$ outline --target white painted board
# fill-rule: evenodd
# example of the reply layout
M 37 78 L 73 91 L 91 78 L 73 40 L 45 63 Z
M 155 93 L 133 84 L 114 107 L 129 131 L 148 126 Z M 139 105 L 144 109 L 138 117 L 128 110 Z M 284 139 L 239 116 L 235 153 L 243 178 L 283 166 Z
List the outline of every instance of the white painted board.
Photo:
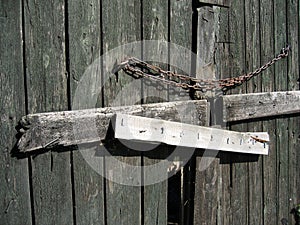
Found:
M 169 145 L 216 150 L 244 153 L 267 155 L 269 148 L 269 135 L 265 132 L 254 133 L 230 131 L 211 127 L 206 127 L 187 124 L 143 117 L 123 114 L 116 114 L 112 119 L 113 129 L 114 127 L 115 138 L 134 141 L 164 143 Z

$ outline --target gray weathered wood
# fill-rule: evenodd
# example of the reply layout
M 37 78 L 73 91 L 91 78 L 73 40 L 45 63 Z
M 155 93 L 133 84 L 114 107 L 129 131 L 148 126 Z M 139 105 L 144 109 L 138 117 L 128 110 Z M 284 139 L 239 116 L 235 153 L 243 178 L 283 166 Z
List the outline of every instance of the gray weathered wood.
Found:
M 155 224 L 166 225 L 168 217 L 167 212 L 168 183 L 167 176 L 167 170 L 160 172 L 159 176 L 166 177 L 162 181 L 151 185 L 147 185 L 143 187 L 144 200 L 143 211 L 144 224 L 147 225 Z M 168 1 L 162 0 L 147 0 L 142 3 L 143 10 L 142 21 L 143 25 L 142 27 L 143 39 L 148 40 L 153 40 L 168 41 L 168 16 Z M 146 104 L 151 103 L 168 101 L 168 86 L 157 83 L 147 84 L 147 82 L 143 82 L 142 97 L 143 98 L 142 103 Z M 169 61 L 168 44 L 162 45 L 148 46 L 146 41 L 143 47 L 142 58 L 156 61 L 155 65 L 157 65 L 165 69 L 169 69 L 166 64 L 159 63 L 163 61 L 167 62 Z M 160 162 L 165 156 L 167 151 L 166 146 L 158 148 L 160 149 L 155 148 L 155 153 L 147 151 L 143 152 L 142 161 L 144 166 L 149 166 Z M 144 180 L 151 176 L 151 171 L 143 170 L 143 174 Z
M 229 8 L 225 8 L 221 7 L 223 8 L 219 8 L 219 15 L 215 22 L 218 27 L 216 34 L 215 52 L 216 70 L 217 74 L 216 75 L 217 79 L 229 77 L 230 75 L 230 48 L 232 44 L 230 41 L 229 22 Z M 213 177 L 215 174 L 214 170 L 218 169 L 218 183 L 214 186 L 217 194 L 218 216 L 217 218 L 218 224 L 230 224 L 229 220 L 232 213 L 230 205 L 230 186 L 231 182 L 230 173 L 230 164 L 218 163 L 217 168 L 212 164 L 208 169 L 210 169 L 213 171 L 209 178 Z M 215 110 L 214 114 L 211 116 L 213 121 L 215 121 L 214 124 L 219 126 L 226 127 L 222 120 L 221 111 Z M 219 162 L 222 160 L 229 161 L 232 156 L 229 154 L 223 154 Z M 211 185 L 206 188 L 210 190 Z M 199 193 L 202 194 L 201 190 L 200 188 Z M 206 171 L 201 172 L 206 174 Z M 211 198 L 215 198 L 212 195 Z M 201 176 L 201 173 L 198 175 Z
M 68 106 L 67 91 L 67 87 L 65 37 L 65 1 L 61 0 L 41 1 L 29 1 L 24 2 L 25 30 L 25 48 L 28 102 L 28 113 L 66 110 Z M 35 224 L 69 224 L 73 222 L 71 173 L 70 166 L 70 152 L 60 153 L 50 152 L 36 157 L 32 157 L 32 178 Z M 40 139 L 40 136 L 36 136 L 35 139 Z
M 260 57 L 260 26 L 259 21 L 260 17 L 259 12 L 259 0 L 252 1 L 245 1 L 245 30 L 246 34 L 253 34 L 251 35 L 247 35 L 246 42 L 246 71 L 252 71 L 260 66 L 261 62 Z M 263 171 L 262 157 L 259 157 L 257 161 L 249 163 L 249 207 L 249 224 L 263 224 L 263 191 L 262 193 L 263 185 L 263 175 L 261 171 Z M 247 82 L 247 92 L 250 93 L 257 92 L 261 92 L 261 76 L 254 77 L 254 78 Z M 256 121 L 258 122 L 251 122 L 247 123 L 248 131 L 260 131 L 262 126 L 262 122 Z
M 275 92 L 259 93 L 255 93 L 239 95 L 229 95 L 223 97 L 224 104 L 223 113 L 223 120 L 228 122 L 258 118 L 273 116 L 283 116 L 281 115 L 300 113 L 300 91 L 288 91 L 286 92 Z
M 112 123 L 113 125 L 115 138 L 136 141 L 159 143 L 164 143 L 170 145 L 197 148 L 226 151 L 256 154 L 268 154 L 268 143 L 269 139 L 267 133 L 246 133 L 229 131 L 210 127 L 197 126 L 183 123 L 160 120 L 142 117 L 123 114 L 116 114 L 112 119 Z M 255 141 L 255 138 L 264 142 Z
M 104 54 L 105 53 L 130 42 L 141 40 L 141 1 L 135 0 L 122 1 L 114 0 L 102 0 L 103 47 Z M 141 194 L 141 187 L 125 186 L 107 179 L 106 182 L 106 200 L 107 224 L 141 224 L 141 203 L 142 199 Z M 118 77 L 108 77 L 109 74 L 104 74 L 104 106 L 120 106 L 138 104 L 141 100 L 141 81 L 135 81 L 130 76 L 126 76 L 123 72 L 119 72 Z M 137 57 L 141 57 L 141 49 L 135 49 L 119 50 L 104 58 L 104 71 L 107 67 L 107 62 L 112 61 L 121 60 L 130 55 Z M 115 169 L 120 169 L 122 172 L 122 167 L 111 161 L 115 157 L 105 156 L 105 165 L 106 177 L 113 176 L 117 177 L 120 175 L 114 173 Z M 134 157 L 117 157 L 115 158 L 130 165 L 141 166 L 141 156 Z M 132 177 L 133 181 L 137 181 L 140 177 Z M 116 149 L 119 151 L 126 151 L 126 148 Z M 121 179 L 131 179 L 125 175 Z M 142 174 L 140 168 L 138 173 Z M 132 210 L 134 207 L 135 211 Z
M 189 116 L 202 120 L 207 120 L 207 104 L 206 100 L 201 100 L 199 101 L 190 101 L 150 104 L 131 106 L 113 107 L 72 111 L 55 112 L 47 113 L 32 114 L 22 117 L 21 124 L 24 128 L 22 129 L 27 129 L 19 141 L 18 145 L 20 152 L 28 152 L 40 149 L 53 147 L 54 146 L 69 146 L 79 144 L 85 144 L 97 142 L 105 139 L 111 117 L 117 112 L 167 120 L 176 121 L 181 121 L 181 116 L 177 111 L 190 106 L 196 108 L 195 112 L 190 113 Z M 94 127 L 97 128 L 97 133 L 90 132 Z M 76 130 L 76 136 L 73 134 Z
M 83 75 L 90 65 L 95 62 L 101 53 L 101 9 L 99 0 L 79 0 L 77 1 L 68 1 L 68 5 L 69 57 L 70 66 L 69 70 L 70 76 L 70 102 L 74 101 L 76 88 L 80 88 L 81 79 L 88 79 Z M 73 159 L 74 187 L 74 197 L 76 217 L 76 224 L 104 224 L 104 178 L 95 171 L 93 169 L 85 160 L 79 151 L 73 151 L 72 153 Z M 93 67 L 99 70 L 95 73 L 90 74 L 90 78 L 93 82 L 87 87 L 91 92 L 98 93 L 101 86 L 101 70 L 100 65 Z M 104 168 L 102 159 L 98 156 L 98 161 L 102 162 L 97 166 Z M 100 101 L 96 103 L 101 106 L 102 104 L 102 97 L 100 93 L 98 98 Z M 94 151 L 87 146 L 85 148 L 81 146 L 81 150 Z M 79 108 L 86 108 L 80 101 L 77 106 Z
M 217 50 L 220 39 L 226 38 L 226 31 L 228 20 L 227 18 L 221 17 L 221 8 L 213 5 L 208 6 L 202 6 L 197 9 L 198 14 L 197 51 L 197 64 L 196 77 L 202 79 L 216 79 L 220 77 L 224 71 L 222 70 L 224 59 L 219 60 L 217 53 L 225 55 L 227 51 Z M 220 158 L 216 157 L 219 151 L 206 151 L 205 152 L 196 154 L 195 177 L 194 211 L 194 224 L 201 224 L 205 223 L 212 224 L 216 224 L 219 220 L 218 215 L 220 210 L 216 210 L 219 206 L 220 185 L 219 181 L 220 173 Z M 220 121 L 223 121 L 220 119 L 222 113 L 218 107 L 222 107 L 221 105 L 217 106 L 218 99 L 210 101 L 211 107 L 211 125 L 221 127 Z M 213 94 L 208 92 L 207 95 Z
M 25 113 L 24 94 L 24 85 L 22 37 L 21 27 L 22 21 L 21 1 L 1 1 L 0 4 L 0 35 L 0 110 L 1 114 L 0 119 L 0 183 L 0 197 L 1 201 L 0 208 L 0 218 L 1 224 L 13 225 L 17 224 L 32 225 L 28 166 L 28 159 L 17 159 L 12 157 L 11 153 L 15 151 L 14 146 L 16 140 L 15 135 L 15 126 L 21 115 Z
M 284 118 L 276 118 L 275 122 L 276 128 L 276 155 L 277 153 L 276 161 L 278 170 L 277 175 L 277 191 L 278 201 L 277 208 L 278 212 L 277 216 L 279 221 L 283 218 L 288 218 L 292 225 L 292 216 L 287 216 L 290 214 L 289 203 L 290 200 L 283 196 L 289 196 L 289 179 L 288 181 L 289 173 L 289 149 L 285 146 L 289 146 L 288 131 L 287 133 L 288 118 L 286 117 Z M 285 1 L 274 0 L 274 10 L 273 8 L 274 16 L 274 37 L 274 50 L 277 51 L 282 48 L 283 44 L 286 42 L 287 24 L 287 6 Z M 288 90 L 287 77 L 287 68 L 288 60 L 282 60 L 274 66 L 275 82 L 275 91 L 281 91 Z M 300 93 L 299 91 L 298 103 L 293 101 L 287 97 L 286 101 L 290 104 L 292 104 L 295 109 L 298 106 L 300 113 Z M 290 108 L 283 104 L 282 108 Z
M 196 27 L 193 30 L 193 18 L 196 19 L 195 11 L 193 11 L 193 2 L 189 0 L 178 1 L 176 0 L 170 0 L 169 3 L 169 33 L 169 40 L 170 42 L 185 48 L 184 51 L 176 52 L 176 49 L 170 49 L 169 53 L 170 55 L 170 61 L 171 65 L 170 70 L 180 73 L 188 74 L 190 75 L 195 74 L 195 69 L 191 67 L 196 65 L 196 63 L 192 61 L 191 51 L 195 51 L 195 49 L 192 49 L 193 45 L 196 40 L 193 37 Z M 180 211 L 180 221 L 173 221 L 182 224 L 188 224 L 192 220 L 191 207 L 193 203 L 189 190 L 191 189 L 191 172 L 189 169 L 191 166 L 193 158 L 185 167 L 181 168 L 181 188 L 181 196 L 175 196 L 174 199 L 180 199 L 180 204 L 172 207 Z M 176 90 L 169 90 L 169 101 L 190 99 L 190 96 L 177 88 Z M 187 118 L 188 122 L 189 121 L 197 122 L 191 118 Z
M 289 204 L 289 208 L 294 208 L 296 204 L 298 204 L 300 197 L 300 173 L 299 175 L 300 167 L 300 156 L 299 152 L 300 140 L 300 117 L 290 117 L 288 123 L 288 136 L 289 142 L 288 147 L 289 157 L 289 161 L 288 165 L 289 169 L 289 193 L 290 199 Z M 299 45 L 299 26 L 296 30 L 294 24 L 298 24 L 300 19 L 299 10 L 300 5 L 299 1 L 289 0 L 287 2 L 287 39 L 290 44 L 295 46 Z M 299 90 L 299 63 L 300 65 L 299 56 L 299 49 L 296 48 L 295 51 L 292 51 L 287 65 L 288 71 L 288 90 Z M 295 223 L 294 218 L 289 218 L 289 223 Z
M 277 186 L 277 160 L 276 145 L 270 145 L 270 153 L 268 157 L 263 158 L 263 165 L 264 169 L 263 172 L 264 184 L 263 188 L 264 196 L 264 206 L 263 210 L 264 214 L 264 224 L 275 224 L 279 222 L 277 215 L 278 209 L 276 206 L 278 197 Z M 261 61 L 263 62 L 268 60 L 270 56 L 275 54 L 274 49 L 274 40 L 275 36 L 274 30 L 274 26 L 269 26 L 265 24 L 274 24 L 274 14 L 272 13 L 274 9 L 274 1 L 270 3 L 270 1 L 262 0 L 260 2 L 260 42 L 262 47 L 260 51 L 261 51 Z M 263 76 L 261 77 L 262 81 L 262 92 L 269 92 L 274 91 L 275 83 L 275 79 L 274 66 L 265 71 Z M 276 125 L 275 120 L 271 120 L 267 121 L 264 121 L 262 126 L 264 130 L 269 130 L 270 138 L 272 143 L 276 143 Z
M 230 0 L 198 0 L 199 3 L 204 3 L 218 6 L 222 6 L 229 7 Z
M 245 7 L 245 1 L 231 1 L 229 12 L 229 32 L 231 45 L 230 46 L 230 75 L 233 77 L 244 73 L 246 64 L 245 59 L 246 52 L 245 45 L 246 35 L 244 31 L 245 23 L 244 19 Z M 244 224 L 248 224 L 248 194 L 248 167 L 247 163 L 232 163 L 231 167 L 231 171 L 229 175 L 231 179 L 230 206 L 232 211 L 230 216 L 231 218 L 230 224 L 235 225 Z M 236 125 L 230 125 L 229 128 L 230 130 L 239 131 L 243 131 L 247 129 L 247 124 L 238 124 Z M 246 93 L 246 85 L 244 84 L 239 87 L 232 90 L 231 93 L 237 94 Z M 238 161 L 243 159 L 243 155 L 238 155 L 235 159 Z

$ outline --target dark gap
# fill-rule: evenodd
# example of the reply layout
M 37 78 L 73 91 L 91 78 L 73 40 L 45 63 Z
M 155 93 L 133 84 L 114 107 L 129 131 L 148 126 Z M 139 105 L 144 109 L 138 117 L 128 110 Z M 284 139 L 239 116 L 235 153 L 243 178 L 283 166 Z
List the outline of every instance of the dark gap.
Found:
M 53 169 L 53 155 L 51 151 L 50 153 L 50 170 L 52 173 Z
M 68 4 L 68 0 L 65 0 L 65 52 L 66 64 L 67 82 L 67 92 L 68 106 L 68 110 L 71 110 L 71 96 L 71 83 L 70 62 L 70 54 L 69 50 L 70 46 L 69 33 L 69 21 Z
M 181 170 L 179 170 L 179 171 L 168 179 L 168 187 L 167 206 L 167 218 L 168 224 L 180 225 L 180 218 L 181 212 L 180 208 L 181 202 Z
M 228 6 L 226 5 L 214 3 L 206 3 L 198 1 L 195 1 L 195 8 L 198 8 L 206 6 L 213 7 L 213 6 L 226 8 L 230 8 L 229 4 Z
M 199 7 L 198 2 L 197 0 L 192 0 L 192 41 L 191 48 L 192 53 L 191 60 L 191 76 L 196 77 L 197 56 L 197 45 L 198 37 L 197 39 L 198 29 L 198 12 L 197 7 Z M 197 92 L 193 89 L 191 89 L 190 88 L 189 93 L 191 99 L 195 99 L 196 93 Z M 195 84 L 195 82 L 191 82 L 191 85 Z
M 104 83 L 105 79 L 104 80 L 103 65 L 103 57 L 102 57 L 104 53 L 104 42 L 103 22 L 103 4 L 102 0 L 100 0 L 100 31 L 101 35 L 100 42 L 100 48 L 101 62 L 100 60 L 101 66 L 101 75 L 102 73 L 101 80 L 102 87 L 101 90 L 101 106 L 104 107 L 105 107 L 105 97 L 104 93 L 105 93 Z M 103 221 L 105 225 L 107 224 L 107 205 L 106 186 L 106 180 L 103 176 L 102 178 L 103 184 L 103 206 L 104 210 L 103 211 L 104 221 Z M 106 173 L 106 168 L 105 157 L 103 157 L 103 171 L 105 175 Z
M 144 164 L 144 153 L 142 152 L 140 153 L 141 163 L 141 183 L 142 181 L 141 190 L 141 206 L 140 204 L 141 210 L 141 224 L 144 224 L 145 222 L 145 217 L 144 213 L 145 207 L 144 200 L 145 202 L 144 196 L 145 192 L 144 183 L 144 168 L 143 170 Z M 143 15 L 144 11 L 143 9 L 144 3 L 143 5 L 143 0 L 140 0 L 140 26 L 141 44 L 141 58 L 143 61 L 144 57 L 144 44 L 143 42 L 144 38 Z M 141 85 L 141 91 L 140 96 L 141 94 L 140 100 L 140 104 L 145 104 L 144 85 L 143 79 L 140 81 Z
M 69 28 L 69 9 L 68 0 L 66 0 L 65 3 L 65 51 L 66 63 L 67 83 L 67 92 L 68 106 L 68 110 L 72 110 L 72 100 L 71 81 L 70 60 L 70 49 Z M 72 202 L 72 206 L 73 206 L 72 210 L 73 214 L 73 224 L 75 225 L 77 222 L 76 214 L 75 185 L 74 166 L 73 155 L 73 151 L 70 151 L 70 161 L 71 183 L 72 191 L 71 189 Z M 52 154 L 51 155 L 51 167 L 53 166 L 52 163 L 53 163 Z
M 23 74 L 24 84 L 23 82 L 24 88 L 24 92 L 25 112 L 27 116 L 29 113 L 28 91 L 27 75 L 26 66 L 27 65 L 26 58 L 26 45 L 25 24 L 25 7 L 24 0 L 22 0 L 21 3 L 22 11 L 21 9 L 22 27 L 22 32 L 21 36 L 23 43 L 22 49 L 23 63 Z M 35 212 L 34 202 L 33 185 L 32 165 L 32 161 L 30 156 L 27 157 L 28 161 L 29 185 L 30 205 L 32 224 L 32 225 L 36 225 Z
M 189 224 L 194 224 L 194 200 L 195 194 L 196 174 L 196 157 L 197 156 L 193 155 L 189 162 L 185 165 L 184 170 L 184 182 L 183 187 L 187 187 L 188 188 L 184 188 L 184 203 L 182 207 L 184 207 L 184 224 L 188 225 Z
M 100 94 L 101 94 L 101 107 L 105 107 L 105 102 L 104 89 L 104 85 L 105 79 L 104 81 L 103 64 L 103 57 L 102 57 L 104 53 L 104 49 L 103 36 L 103 14 L 102 10 L 103 6 L 102 0 L 100 0 L 100 32 L 101 36 L 100 41 L 100 49 L 101 61 L 100 59 L 101 67 L 101 75 L 102 73 L 101 80 L 101 84 L 102 86 Z
M 23 67 L 24 89 L 25 94 L 24 92 L 25 112 L 27 116 L 29 113 L 29 108 L 28 95 L 28 91 L 27 74 L 26 67 L 27 63 L 26 58 L 26 45 L 25 28 L 25 7 L 24 0 L 22 0 L 21 5 L 22 3 L 22 37 L 21 37 L 23 41 L 22 51 L 23 57 Z

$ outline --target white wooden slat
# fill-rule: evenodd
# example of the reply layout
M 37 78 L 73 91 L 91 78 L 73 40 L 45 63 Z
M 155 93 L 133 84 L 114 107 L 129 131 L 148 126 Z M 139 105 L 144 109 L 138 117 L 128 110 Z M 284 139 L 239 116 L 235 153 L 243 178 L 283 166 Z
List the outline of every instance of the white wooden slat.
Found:
M 112 122 L 114 129 L 115 138 L 141 142 L 139 141 L 145 142 L 164 143 L 170 145 L 206 149 L 255 154 L 267 155 L 269 148 L 269 135 L 264 132 L 254 133 L 229 131 L 210 127 L 206 127 L 187 124 L 156 119 L 142 117 L 123 114 L 117 114 L 112 118 Z

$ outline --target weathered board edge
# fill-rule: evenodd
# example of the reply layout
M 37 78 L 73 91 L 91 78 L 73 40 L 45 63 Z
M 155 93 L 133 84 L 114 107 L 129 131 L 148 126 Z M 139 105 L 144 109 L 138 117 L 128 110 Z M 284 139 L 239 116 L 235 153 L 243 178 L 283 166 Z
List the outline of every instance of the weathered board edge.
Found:
M 177 121 L 181 121 L 180 115 L 177 114 L 177 110 L 182 107 L 187 107 L 191 105 L 195 108 L 196 114 L 193 116 L 197 116 L 199 120 L 206 119 L 207 113 L 207 104 L 206 100 L 202 100 L 198 101 L 187 101 L 168 103 L 163 103 L 118 107 L 112 107 L 95 109 L 68 111 L 45 113 L 31 114 L 24 117 L 20 120 L 20 127 L 19 131 L 22 135 L 17 144 L 20 152 L 27 152 L 60 146 L 71 146 L 79 144 L 84 144 L 98 142 L 105 139 L 108 128 L 110 124 L 110 120 L 114 113 L 121 112 L 129 114 L 145 116 Z M 96 132 L 91 132 L 92 128 L 96 128 Z
M 223 110 L 223 120 L 227 122 L 244 120 L 253 119 L 272 116 L 280 116 L 290 114 L 300 113 L 300 91 L 283 91 L 281 92 L 272 92 L 256 93 L 237 95 L 233 95 L 223 96 L 224 107 Z

